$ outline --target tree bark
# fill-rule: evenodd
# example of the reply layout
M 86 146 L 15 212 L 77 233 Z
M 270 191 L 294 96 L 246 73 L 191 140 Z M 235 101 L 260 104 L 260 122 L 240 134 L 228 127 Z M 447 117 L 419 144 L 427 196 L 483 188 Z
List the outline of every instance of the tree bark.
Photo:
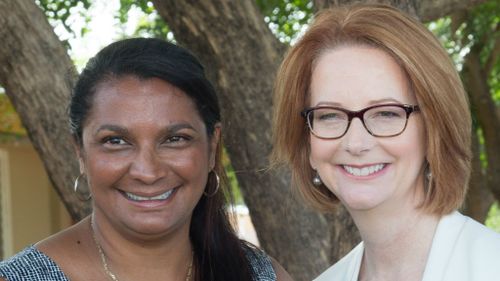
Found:
M 473 151 L 472 168 L 472 172 L 468 191 L 463 212 L 467 215 L 480 222 L 484 222 L 491 206 L 495 200 L 492 193 L 488 187 L 488 183 L 480 158 L 480 147 L 478 135 L 475 131 L 472 136 L 472 147 Z
M 476 5 L 484 2 L 487 0 L 407 0 L 313 0 L 316 11 L 335 5 L 342 5 L 356 2 L 371 3 L 383 3 L 392 5 L 420 19 L 421 21 L 426 22 L 432 21 L 444 16 L 454 13 L 460 10 L 467 10 Z
M 90 208 L 88 203 L 80 202 L 72 193 L 73 179 L 77 176 L 79 171 L 75 155 L 72 147 L 67 119 L 66 109 L 75 72 L 74 67 L 62 44 L 54 33 L 52 28 L 42 12 L 33 1 L 25 0 L 1 0 L 0 5 L 0 36 L 2 43 L 0 50 L 0 82 L 6 91 L 21 119 L 35 148 L 41 157 L 52 183 L 63 200 L 72 217 L 78 219 L 89 213 Z

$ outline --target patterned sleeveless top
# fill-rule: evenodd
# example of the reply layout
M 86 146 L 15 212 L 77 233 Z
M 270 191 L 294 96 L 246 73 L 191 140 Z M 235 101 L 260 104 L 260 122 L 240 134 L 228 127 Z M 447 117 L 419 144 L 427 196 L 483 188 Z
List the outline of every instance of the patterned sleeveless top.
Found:
M 34 246 L 30 246 L 9 259 L 4 261 L 0 262 L 0 276 L 10 281 L 69 281 L 57 264 L 49 257 L 40 251 Z M 258 249 L 250 248 L 245 247 L 248 259 L 252 268 L 254 281 L 276 281 L 276 276 L 269 257 L 262 251 Z

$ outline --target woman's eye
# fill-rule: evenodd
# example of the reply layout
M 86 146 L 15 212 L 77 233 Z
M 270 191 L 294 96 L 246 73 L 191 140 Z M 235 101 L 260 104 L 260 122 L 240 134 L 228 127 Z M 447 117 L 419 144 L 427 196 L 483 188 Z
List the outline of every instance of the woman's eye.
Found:
M 319 119 L 324 120 L 333 120 L 338 119 L 338 114 L 334 113 L 329 113 L 325 114 L 321 114 L 323 115 L 319 116 Z
M 317 118 L 316 118 L 318 122 L 340 122 L 345 120 L 346 119 L 346 115 L 341 112 L 337 111 L 326 111 L 322 112 L 318 112 L 317 114 Z
M 104 139 L 104 144 L 115 145 L 124 145 L 128 143 L 123 139 L 124 138 L 119 137 L 109 137 Z
M 376 117 L 385 118 L 396 118 L 400 117 L 400 114 L 396 113 L 398 112 L 388 111 L 381 111 L 377 113 Z
M 171 136 L 167 138 L 166 139 L 165 143 L 170 144 L 181 144 L 186 142 L 190 140 L 191 138 L 186 136 L 176 135 L 175 136 Z

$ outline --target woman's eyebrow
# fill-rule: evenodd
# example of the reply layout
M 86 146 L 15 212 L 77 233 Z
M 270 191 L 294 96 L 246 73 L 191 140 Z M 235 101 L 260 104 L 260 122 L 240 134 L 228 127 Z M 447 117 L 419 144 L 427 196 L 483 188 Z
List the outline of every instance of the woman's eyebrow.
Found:
M 104 131 L 109 131 L 117 133 L 121 135 L 127 135 L 131 132 L 126 128 L 118 125 L 110 124 L 102 124 L 96 131 L 94 135 L 97 135 L 99 132 Z M 161 132 L 163 134 L 171 134 L 183 129 L 189 129 L 195 131 L 197 131 L 192 125 L 188 123 L 183 122 L 181 123 L 177 123 L 169 125 L 162 129 Z
M 129 132 L 127 128 L 117 125 L 109 124 L 103 124 L 96 130 L 95 134 L 97 134 L 102 131 L 110 131 L 115 132 L 121 134 L 128 134 L 128 132 Z
M 369 104 L 374 105 L 384 103 L 397 103 L 401 104 L 404 103 L 395 98 L 384 98 L 380 99 L 372 100 L 369 102 Z
M 196 131 L 196 130 L 191 124 L 182 122 L 184 123 L 177 123 L 170 125 L 169 125 L 162 130 L 165 133 L 171 133 L 176 132 L 183 129 L 190 129 L 194 131 Z

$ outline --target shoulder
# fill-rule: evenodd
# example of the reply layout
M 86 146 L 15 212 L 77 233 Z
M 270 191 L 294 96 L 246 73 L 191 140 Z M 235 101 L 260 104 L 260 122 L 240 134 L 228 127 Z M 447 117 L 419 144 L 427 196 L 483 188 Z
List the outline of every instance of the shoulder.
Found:
M 463 247 L 467 250 L 472 252 L 485 253 L 493 252 L 500 256 L 500 234 L 488 228 L 482 224 L 469 217 L 463 215 L 458 212 L 455 212 L 442 218 L 440 224 L 442 233 L 440 236 L 447 240 L 455 237 L 455 247 Z M 439 239 L 438 235 L 436 235 L 435 240 Z
M 34 246 L 30 246 L 12 257 L 0 263 L 0 276 L 10 281 L 35 280 L 45 281 L 54 280 L 67 280 L 67 279 L 59 268 L 50 258 L 39 251 Z
M 458 248 L 462 251 L 466 251 L 478 258 L 483 262 L 494 262 L 497 268 L 500 261 L 500 234 L 488 228 L 482 224 L 466 216 L 457 213 L 457 216 L 461 216 L 464 221 L 463 227 L 458 240 L 457 241 Z
M 321 274 L 313 281 L 342 281 L 357 280 L 357 275 L 358 275 L 364 248 L 362 241 L 352 250 L 345 256 L 336 263 Z
M 495 280 L 500 274 L 500 240 L 500 234 L 495 232 L 474 220 L 457 212 L 442 217 L 436 232 L 428 261 L 428 266 L 426 274 L 431 277 L 439 275 L 446 276 L 447 280 L 463 280 L 464 276 L 468 276 L 473 280 Z
M 244 247 L 246 254 L 248 260 L 253 274 L 253 279 L 256 281 L 289 281 L 293 280 L 285 269 L 275 260 L 271 257 L 267 255 L 264 251 L 256 247 L 251 245 L 245 244 Z
M 244 247 L 246 254 L 248 260 L 253 274 L 253 279 L 256 281 L 291 281 L 293 280 L 285 269 L 275 260 L 271 257 L 267 255 L 264 251 L 254 246 L 246 244 Z
M 272 262 L 269 256 L 262 250 L 252 245 L 244 244 L 243 247 L 250 267 L 253 274 L 253 279 L 257 281 L 276 281 L 276 274 L 274 270 Z

